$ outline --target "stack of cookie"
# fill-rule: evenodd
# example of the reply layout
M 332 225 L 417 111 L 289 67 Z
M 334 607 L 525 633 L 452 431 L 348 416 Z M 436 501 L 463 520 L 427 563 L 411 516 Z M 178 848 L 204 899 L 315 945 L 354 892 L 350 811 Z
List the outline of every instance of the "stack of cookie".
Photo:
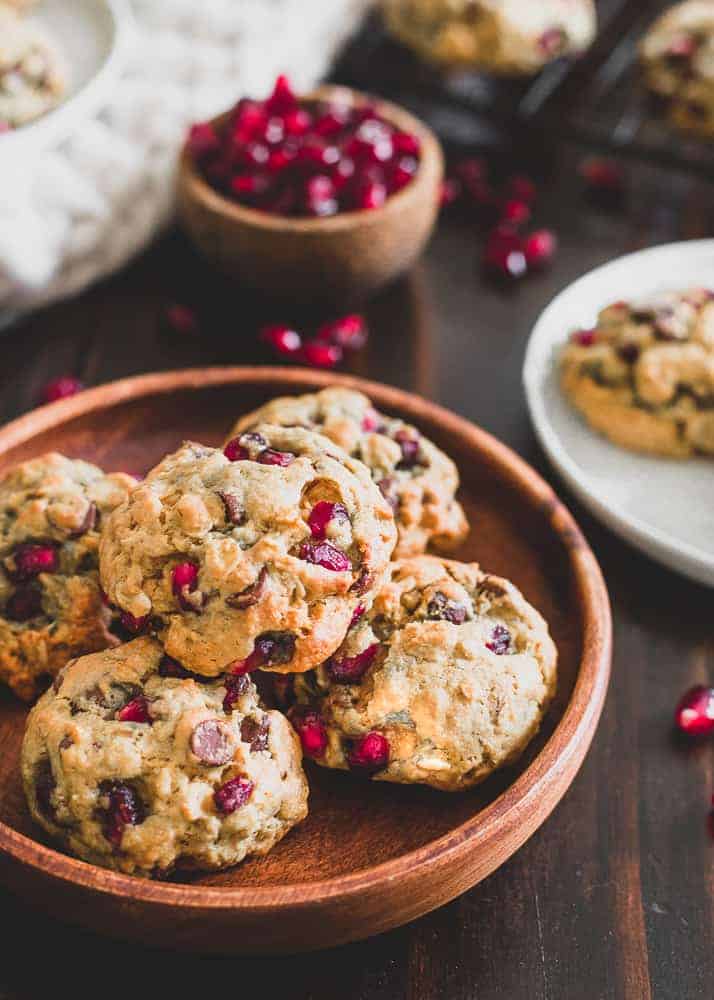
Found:
M 29 716 L 22 756 L 24 785 L 33 817 L 60 843 L 85 860 L 133 874 L 163 876 L 175 869 L 219 869 L 266 852 L 307 814 L 308 788 L 301 757 L 377 780 L 423 784 L 449 791 L 467 789 L 519 755 L 536 731 L 555 688 L 556 652 L 544 621 L 511 584 L 482 572 L 478 566 L 422 554 L 429 547 L 456 548 L 469 529 L 455 494 L 459 478 L 453 462 L 413 427 L 378 413 L 361 393 L 334 388 L 313 395 L 275 400 L 238 421 L 222 450 L 187 442 L 137 483 L 55 455 L 20 466 L 0 483 L 0 546 L 5 568 L 0 659 L 6 681 L 27 698 L 41 673 L 55 678 Z M 268 681 L 280 710 L 264 708 L 254 680 Z

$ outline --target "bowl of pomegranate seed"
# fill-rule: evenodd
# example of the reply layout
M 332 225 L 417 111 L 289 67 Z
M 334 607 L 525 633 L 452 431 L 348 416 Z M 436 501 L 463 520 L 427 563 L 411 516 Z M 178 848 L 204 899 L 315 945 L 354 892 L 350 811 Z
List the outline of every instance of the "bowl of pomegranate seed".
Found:
M 437 217 L 444 159 L 438 140 L 427 126 L 399 107 L 344 87 L 324 86 L 301 98 L 295 95 L 285 77 L 279 77 L 271 95 L 261 102 L 242 98 L 230 111 L 191 128 L 181 156 L 178 185 L 179 214 L 197 248 L 221 271 L 258 290 L 286 298 L 335 301 L 363 297 L 408 270 L 421 253 Z

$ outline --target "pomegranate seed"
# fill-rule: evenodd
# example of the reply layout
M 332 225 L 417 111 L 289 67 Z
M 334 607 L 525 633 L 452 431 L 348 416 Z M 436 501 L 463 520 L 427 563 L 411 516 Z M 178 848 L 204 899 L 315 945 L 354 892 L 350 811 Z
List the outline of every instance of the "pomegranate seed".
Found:
M 397 466 L 398 469 L 409 469 L 414 467 L 418 463 L 418 459 L 420 446 L 420 440 L 417 432 L 401 429 L 395 433 L 394 440 L 400 445 L 402 456 L 400 461 Z
M 296 158 L 296 163 L 306 168 L 317 169 L 323 169 L 333 167 L 340 161 L 340 150 L 336 146 L 314 141 L 306 144 L 299 149 Z
M 380 648 L 380 643 L 373 643 L 357 655 L 339 660 L 332 658 L 326 662 L 327 671 L 333 681 L 344 684 L 358 684 L 373 663 Z
M 368 332 L 363 316 L 356 314 L 350 314 L 330 323 L 326 323 L 318 328 L 315 339 L 338 345 L 345 350 L 355 351 L 364 347 L 368 337 Z
M 296 110 L 298 106 L 297 99 L 288 79 L 285 75 L 279 75 L 276 80 L 272 93 L 265 103 L 266 112 L 270 115 L 285 115 Z
M 337 344 L 330 344 L 315 340 L 305 342 L 299 354 L 300 360 L 309 365 L 314 367 L 332 369 L 343 360 L 343 348 Z
M 336 214 L 339 207 L 335 198 L 335 188 L 330 176 L 319 174 L 307 180 L 305 187 L 304 203 L 307 214 L 313 216 L 324 217 Z
M 187 141 L 187 148 L 195 160 L 199 162 L 210 156 L 219 153 L 221 146 L 220 139 L 211 123 L 196 123 L 189 130 Z
M 447 207 L 455 203 L 461 195 L 461 183 L 455 178 L 446 177 L 442 182 L 440 190 L 440 206 Z
M 580 329 L 571 333 L 570 338 L 571 341 L 576 344 L 583 347 L 590 347 L 594 345 L 597 339 L 597 329 Z
M 528 222 L 531 216 L 531 210 L 529 205 L 524 201 L 516 199 L 511 199 L 505 202 L 501 211 L 502 220 L 515 226 L 523 225 Z
M 373 409 L 369 409 L 365 413 L 362 419 L 361 425 L 361 429 L 365 432 L 369 433 L 377 431 L 382 425 L 382 421 L 377 411 Z
M 311 114 L 304 109 L 298 108 L 287 113 L 284 118 L 284 130 L 287 135 L 297 136 L 301 136 L 308 132 L 311 128 L 313 121 Z
M 63 375 L 45 384 L 41 392 L 41 401 L 45 403 L 49 403 L 72 396 L 80 392 L 84 389 L 83 383 L 75 377 L 70 375 Z
M 714 688 L 701 685 L 696 685 L 686 692 L 678 704 L 675 714 L 675 725 L 681 731 L 690 735 L 706 735 L 714 732 Z
M 120 614 L 120 623 L 126 630 L 133 634 L 138 634 L 146 630 L 149 622 L 149 615 L 137 617 L 123 610 Z
M 427 609 L 427 614 L 429 618 L 436 620 L 446 620 L 454 624 L 461 624 L 467 619 L 467 610 L 464 605 L 450 600 L 441 592 L 437 592 L 429 602 Z
M 597 157 L 591 157 L 583 160 L 579 167 L 579 173 L 590 189 L 613 194 L 621 194 L 624 189 L 624 173 L 621 166 L 613 160 Z
M 538 40 L 539 47 L 548 57 L 554 57 L 563 52 L 567 42 L 567 34 L 562 28 L 554 27 L 543 32 Z
M 371 731 L 355 742 L 348 756 L 348 762 L 351 767 L 363 769 L 378 770 L 382 768 L 388 763 L 390 748 L 387 738 L 382 734 L 376 731 Z
M 397 163 L 392 166 L 388 179 L 388 186 L 390 194 L 397 192 L 408 185 L 412 180 L 418 168 L 418 162 L 414 159 L 410 157 L 402 157 Z
M 527 270 L 527 265 L 521 237 L 516 233 L 508 229 L 497 228 L 489 235 L 483 254 L 483 264 L 488 271 L 498 277 L 514 280 L 524 276 Z
M 399 154 L 411 157 L 418 158 L 420 154 L 420 141 L 416 136 L 410 133 L 401 132 L 397 132 L 392 135 L 392 141 L 395 151 Z
M 6 604 L 4 611 L 5 617 L 13 621 L 24 622 L 42 613 L 41 595 L 39 591 L 28 587 L 20 587 L 11 595 Z
M 374 210 L 383 206 L 386 200 L 387 194 L 386 186 L 383 183 L 375 181 L 369 181 L 360 186 L 355 194 L 354 203 L 354 207 L 360 210 Z
M 469 185 L 475 182 L 480 182 L 488 180 L 488 165 L 484 159 L 475 157 L 469 157 L 461 159 L 454 164 L 453 171 L 454 175 L 465 185 Z
M 326 531 L 327 527 L 332 520 L 346 521 L 350 518 L 344 504 L 326 501 L 320 501 L 312 508 L 307 522 L 313 537 L 319 540 L 324 540 L 326 536 Z
M 182 562 L 174 566 L 171 572 L 172 590 L 184 610 L 199 610 L 203 602 L 202 595 L 196 593 L 198 578 L 198 566 L 190 562 Z
M 256 174 L 237 174 L 231 179 L 230 184 L 231 190 L 240 201 L 252 200 L 261 195 L 268 189 L 268 179 L 262 175 Z
M 50 544 L 32 543 L 20 544 L 14 551 L 12 558 L 15 567 L 8 571 L 13 580 L 26 581 L 42 573 L 53 573 L 58 569 L 59 560 L 56 548 Z
M 537 189 L 535 184 L 527 175 L 517 174 L 510 177 L 506 186 L 506 190 L 509 197 L 515 199 L 531 204 L 534 202 L 537 194 Z
M 138 696 L 130 701 L 116 713 L 117 720 L 124 722 L 129 722 L 151 724 L 152 721 L 149 712 L 147 699 L 143 696 Z
M 318 758 L 323 756 L 327 747 L 328 740 L 325 725 L 317 712 L 310 710 L 298 710 L 290 713 L 289 718 L 300 739 L 303 751 L 306 756 L 313 758 Z
M 142 823 L 145 817 L 145 810 L 135 789 L 128 783 L 118 780 L 103 781 L 99 788 L 100 803 L 104 813 L 103 833 L 106 838 L 118 848 L 121 842 L 126 825 L 138 825 Z
M 298 332 L 285 325 L 277 324 L 264 327 L 260 334 L 260 339 L 281 354 L 288 355 L 292 355 L 299 351 L 302 345 L 302 341 Z
M 258 142 L 252 142 L 243 147 L 241 151 L 241 158 L 244 165 L 249 168 L 259 168 L 265 166 L 268 162 L 270 154 L 268 147 L 264 143 Z M 252 176 L 257 179 L 257 174 Z
M 287 467 L 295 460 L 296 456 L 292 453 L 275 450 L 271 448 L 265 448 L 257 455 L 257 462 L 261 464 L 274 466 Z
M 328 541 L 314 542 L 303 542 L 300 548 L 300 559 L 334 572 L 344 572 L 351 571 L 352 567 L 351 561 L 347 555 Z
M 241 437 L 236 437 L 228 442 L 224 448 L 224 454 L 227 459 L 232 462 L 237 461 L 249 460 L 250 454 L 247 448 L 241 444 Z
M 244 673 L 237 675 L 230 675 L 225 678 L 226 694 L 223 701 L 223 709 L 228 715 L 232 712 L 236 702 L 247 693 L 250 687 L 250 682 L 248 678 Z
M 486 648 L 497 655 L 503 655 L 510 652 L 511 637 L 510 632 L 506 627 L 499 624 L 494 626 L 491 635 L 490 641 L 486 643 Z
M 214 802 L 217 810 L 225 815 L 231 814 L 244 805 L 249 800 L 255 784 L 247 778 L 240 776 L 223 783 L 214 793 Z
M 551 261 L 557 249 L 557 239 L 554 233 L 546 228 L 530 233 L 524 240 L 524 253 L 527 265 L 534 270 L 544 267 Z
M 697 40 L 693 35 L 683 34 L 674 38 L 670 43 L 667 49 L 667 55 L 672 56 L 677 58 L 688 59 L 693 55 L 698 46 Z

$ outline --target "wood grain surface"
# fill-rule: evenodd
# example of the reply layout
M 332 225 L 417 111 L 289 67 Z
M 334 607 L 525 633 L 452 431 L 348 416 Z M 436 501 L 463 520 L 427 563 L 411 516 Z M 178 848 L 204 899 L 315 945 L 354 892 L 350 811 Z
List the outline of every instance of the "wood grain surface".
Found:
M 609 699 L 591 751 L 567 795 L 546 823 L 510 861 L 475 889 L 416 923 L 362 943 L 299 958 L 210 959 L 119 944 L 41 918 L 10 895 L 2 896 L 3 959 L 0 965 L 0 996 L 18 998 L 70 993 L 76 997 L 203 996 L 239 991 L 241 996 L 355 1000 L 558 1000 L 611 998 L 681 1000 L 714 996 L 714 846 L 705 823 L 714 783 L 712 745 L 682 746 L 672 738 L 671 715 L 678 696 L 690 684 L 714 677 L 712 591 L 690 583 L 637 554 L 569 502 L 603 567 L 614 605 L 615 653 Z M 457 218 L 442 222 L 422 264 L 411 276 L 370 303 L 367 313 L 372 329 L 371 343 L 348 367 L 357 373 L 421 392 L 485 426 L 536 466 L 563 492 L 537 448 L 526 416 L 519 371 L 533 319 L 555 293 L 584 271 L 628 250 L 680 238 L 714 235 L 714 188 L 685 174 L 631 165 L 629 195 L 622 210 L 608 215 L 582 200 L 575 168 L 580 150 L 554 149 L 551 179 L 544 182 L 538 220 L 556 227 L 562 245 L 553 269 L 507 293 L 483 283 L 477 265 L 480 240 L 470 220 Z M 5 421 L 29 409 L 46 378 L 71 370 L 93 385 L 128 374 L 193 365 L 250 363 L 267 360 L 254 335 L 260 321 L 281 319 L 268 305 L 249 301 L 236 286 L 211 276 L 181 236 L 170 235 L 121 275 L 75 300 L 34 316 L 5 334 L 0 415 Z M 161 308 L 172 299 L 196 305 L 204 327 L 200 337 L 182 337 L 161 332 Z

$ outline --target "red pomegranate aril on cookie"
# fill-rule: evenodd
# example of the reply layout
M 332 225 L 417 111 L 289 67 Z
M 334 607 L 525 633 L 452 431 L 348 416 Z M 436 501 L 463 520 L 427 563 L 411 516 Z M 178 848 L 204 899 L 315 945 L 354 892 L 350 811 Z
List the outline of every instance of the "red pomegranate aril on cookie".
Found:
M 511 635 L 509 630 L 504 626 L 497 624 L 492 629 L 490 640 L 486 643 L 486 647 L 492 652 L 497 655 L 504 655 L 510 652 L 511 642 Z
M 344 658 L 340 660 L 333 658 L 327 661 L 326 668 L 331 679 L 337 683 L 346 684 L 358 684 L 373 663 L 380 648 L 380 643 L 373 643 L 364 650 L 354 656 Z
M 132 699 L 115 714 L 118 721 L 151 724 L 152 720 L 149 711 L 147 699 L 141 695 Z
M 288 356 L 293 355 L 300 350 L 302 343 L 302 339 L 297 331 L 283 324 L 274 324 L 263 328 L 260 334 L 260 339 L 279 353 Z
M 110 780 L 102 783 L 99 788 L 100 804 L 104 814 L 103 832 L 105 837 L 116 847 L 120 847 L 125 827 L 131 825 L 139 825 L 145 820 L 145 809 L 135 789 L 129 783 L 119 780 Z
M 513 280 L 522 277 L 527 271 L 527 265 L 522 238 L 515 231 L 505 228 L 496 228 L 488 238 L 483 253 L 483 264 L 487 271 L 499 278 Z
M 304 755 L 311 758 L 319 758 L 324 755 L 328 742 L 327 732 L 323 721 L 316 711 L 298 709 L 290 712 L 288 716 L 299 737 Z
M 176 596 L 180 597 L 185 590 L 191 591 L 197 586 L 198 576 L 198 567 L 193 562 L 182 562 L 175 565 L 171 572 L 172 586 L 173 591 Z
M 305 343 L 302 349 L 299 353 L 299 358 L 307 364 L 314 367 L 330 369 L 342 362 L 343 358 L 343 348 L 337 344 L 325 343 L 321 341 L 313 340 Z
M 371 731 L 354 743 L 347 757 L 350 767 L 359 769 L 378 770 L 382 768 L 388 763 L 390 748 L 387 738 L 382 734 L 376 731 Z
M 363 317 L 358 314 L 349 314 L 337 320 L 323 324 L 319 327 L 315 336 L 316 340 L 339 345 L 345 350 L 354 351 L 363 348 L 367 340 L 367 328 Z
M 120 623 L 126 630 L 133 634 L 139 634 L 147 629 L 149 622 L 149 615 L 137 617 L 123 610 L 120 614 Z
M 526 236 L 524 240 L 523 249 L 527 265 L 534 270 L 545 267 L 552 259 L 557 249 L 557 238 L 551 230 L 541 229 L 533 232 Z
M 13 621 L 24 622 L 42 613 L 41 595 L 39 591 L 30 587 L 18 587 L 9 598 L 5 606 L 4 613 L 7 618 Z
M 264 465 L 287 467 L 292 464 L 296 457 L 293 453 L 279 451 L 271 448 L 265 448 L 257 455 L 257 462 Z
M 218 811 L 228 816 L 247 803 L 251 796 L 254 786 L 253 782 L 244 777 L 236 777 L 222 784 L 214 793 L 214 802 Z
M 377 432 L 382 425 L 382 419 L 375 409 L 368 409 L 363 416 L 361 424 L 361 428 L 363 431 L 368 433 Z
M 250 456 L 248 449 L 240 443 L 240 438 L 236 437 L 227 443 L 224 449 L 224 455 L 230 462 L 248 460 Z
M 40 398 L 43 403 L 49 403 L 72 396 L 80 392 L 84 389 L 84 385 L 80 380 L 73 376 L 69 375 L 65 375 L 54 379 L 45 384 L 41 392 Z
M 312 509 L 308 518 L 308 522 L 313 538 L 320 540 L 325 539 L 327 527 L 331 521 L 336 520 L 344 522 L 349 519 L 348 511 L 343 504 L 329 501 L 319 501 Z
M 351 571 L 352 567 L 351 561 L 347 555 L 328 541 L 304 542 L 300 548 L 300 558 L 310 563 L 334 572 L 344 572 Z
M 597 339 L 597 330 L 593 328 L 594 329 L 584 329 L 573 331 L 570 336 L 570 341 L 582 347 L 590 347 L 594 345 Z
M 14 568 L 10 573 L 12 579 L 19 581 L 26 581 L 35 577 L 41 573 L 55 573 L 58 567 L 59 561 L 57 550 L 53 545 L 40 543 L 26 543 L 18 546 L 13 553 Z
M 714 688 L 703 685 L 696 685 L 686 692 L 678 704 L 675 714 L 675 725 L 680 731 L 689 735 L 705 735 L 714 733 Z
M 231 733 L 224 724 L 214 719 L 208 719 L 199 723 L 193 730 L 190 741 L 191 751 L 201 762 L 209 766 L 220 766 L 229 762 L 234 757 L 235 747 Z

